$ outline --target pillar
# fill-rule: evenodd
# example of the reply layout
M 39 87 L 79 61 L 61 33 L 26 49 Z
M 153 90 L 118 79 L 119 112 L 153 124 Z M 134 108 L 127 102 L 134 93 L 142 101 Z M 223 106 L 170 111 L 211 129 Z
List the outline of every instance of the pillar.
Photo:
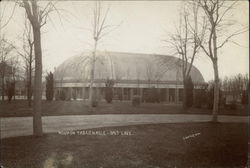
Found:
M 95 89 L 94 94 L 95 95 L 97 100 L 99 101 L 100 100 L 99 95 L 99 87 L 95 87 L 94 91 Z
M 133 94 L 133 88 L 130 88 L 130 95 L 129 100 L 132 100 Z
M 121 88 L 121 94 L 122 98 L 121 98 L 123 101 L 124 97 L 124 88 Z
M 175 90 L 175 103 L 178 103 L 179 101 L 179 89 L 177 87 Z
M 85 89 L 86 88 L 82 87 L 82 98 L 84 101 L 85 97 Z
M 68 100 L 71 100 L 72 94 L 72 87 L 69 87 L 68 90 Z
M 169 88 L 166 88 L 166 102 L 169 102 Z
M 140 100 L 141 102 L 142 100 L 143 91 L 142 88 L 139 88 L 139 92 Z

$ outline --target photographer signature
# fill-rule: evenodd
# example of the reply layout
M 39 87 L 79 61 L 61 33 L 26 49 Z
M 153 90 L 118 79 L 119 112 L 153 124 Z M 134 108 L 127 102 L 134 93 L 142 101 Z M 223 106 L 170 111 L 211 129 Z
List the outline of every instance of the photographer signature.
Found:
M 193 138 L 200 135 L 202 133 L 194 133 L 196 134 L 192 134 L 182 138 L 184 139 L 182 140 L 186 140 L 190 138 Z

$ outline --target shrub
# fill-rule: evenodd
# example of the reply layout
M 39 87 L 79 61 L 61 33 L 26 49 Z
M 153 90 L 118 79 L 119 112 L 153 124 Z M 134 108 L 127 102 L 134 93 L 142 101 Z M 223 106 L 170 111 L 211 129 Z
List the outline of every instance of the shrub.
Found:
M 7 87 L 8 91 L 8 101 L 10 102 L 11 101 L 15 91 L 15 83 L 14 82 L 10 82 L 9 84 L 8 82 L 8 89 Z
M 76 95 L 76 91 L 73 91 L 72 96 L 75 101 L 77 97 Z
M 105 98 L 108 103 L 111 103 L 113 98 L 113 91 L 112 87 L 106 87 L 105 90 Z
M 195 94 L 195 98 L 194 105 L 196 108 L 201 108 L 202 104 L 202 97 L 201 99 L 202 96 L 200 92 L 199 92 Z
M 132 99 L 132 105 L 135 106 L 139 106 L 140 104 L 140 96 L 134 96 Z
M 237 105 L 236 101 L 232 101 L 231 103 L 230 101 L 229 108 L 232 110 L 236 110 L 237 109 Z
M 97 107 L 98 105 L 98 101 L 97 100 L 93 100 L 92 103 L 92 107 Z
M 92 107 L 97 107 L 98 106 L 98 102 L 96 98 L 93 98 L 92 103 Z
M 241 101 L 243 105 L 244 103 L 244 105 L 248 103 L 248 96 L 247 91 L 243 91 L 242 97 Z
M 60 100 L 66 100 L 66 95 L 63 89 L 60 93 Z
M 205 89 L 199 89 L 195 91 L 194 102 L 194 106 L 197 108 L 201 108 L 202 106 L 206 101 L 206 94 Z
M 105 98 L 108 103 L 111 103 L 113 98 L 113 91 L 114 81 L 112 80 L 107 79 L 106 83 L 105 86 L 106 84 L 105 91 Z
M 207 105 L 208 109 L 212 109 L 213 107 L 214 93 L 214 87 L 210 88 L 207 92 Z
M 153 87 L 149 89 L 148 89 L 145 95 L 145 98 L 142 99 L 145 99 L 146 102 L 150 102 L 154 103 L 158 102 L 159 104 L 160 100 L 160 96 L 157 88 Z
M 122 90 L 119 90 L 118 93 L 118 98 L 121 102 L 123 99 L 122 94 Z
M 49 101 L 53 100 L 54 90 L 54 84 L 53 73 L 51 72 L 47 74 L 46 79 L 46 99 Z
M 97 107 L 98 106 L 98 102 L 96 90 L 93 91 L 93 95 L 92 102 L 91 103 L 92 107 Z
M 58 92 L 56 92 L 55 96 L 55 100 L 60 100 L 60 93 Z

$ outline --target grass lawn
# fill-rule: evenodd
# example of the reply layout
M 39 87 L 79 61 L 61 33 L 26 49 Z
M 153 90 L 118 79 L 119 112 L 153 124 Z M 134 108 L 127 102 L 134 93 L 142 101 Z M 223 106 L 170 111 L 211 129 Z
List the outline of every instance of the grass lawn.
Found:
M 183 112 L 181 104 L 177 105 L 175 104 L 153 103 L 143 103 L 137 107 L 133 107 L 130 102 L 123 102 L 117 101 L 110 104 L 103 101 L 99 103 L 98 107 L 94 108 L 94 112 L 90 112 L 88 106 L 87 101 L 54 101 L 50 102 L 46 101 L 43 101 L 42 110 L 42 115 L 45 116 L 71 115 L 75 115 L 98 114 L 212 114 L 211 110 L 204 108 L 192 108 Z M 6 102 L 0 104 L 0 117 L 28 116 L 32 116 L 32 109 L 27 106 L 27 101 L 21 100 L 17 100 L 10 103 Z M 248 116 L 247 107 L 246 105 L 244 108 L 240 108 L 236 110 L 224 109 L 220 109 L 219 114 L 230 115 L 243 115 Z
M 31 136 L 3 139 L 1 142 L 1 161 L 4 166 L 8 168 L 88 168 L 152 168 L 175 167 L 180 168 L 191 167 L 195 168 L 226 167 L 244 167 L 247 163 L 247 149 L 248 125 L 241 123 L 220 123 L 216 124 L 212 123 L 184 123 L 182 124 L 158 124 L 118 127 L 101 128 L 97 129 L 91 129 L 91 131 L 103 131 L 107 132 L 114 131 L 119 131 L 119 133 L 129 132 L 133 135 L 81 135 L 79 134 L 73 135 L 47 134 L 40 138 L 35 138 Z

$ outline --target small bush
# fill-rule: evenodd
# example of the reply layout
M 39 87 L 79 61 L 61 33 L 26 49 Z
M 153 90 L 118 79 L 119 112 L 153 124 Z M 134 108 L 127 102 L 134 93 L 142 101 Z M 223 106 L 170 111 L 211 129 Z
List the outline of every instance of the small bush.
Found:
M 204 89 L 198 89 L 200 90 L 196 90 L 196 93 L 194 97 L 194 106 L 197 108 L 201 108 L 204 103 L 206 103 L 206 93 Z
M 202 104 L 202 100 L 198 98 L 195 100 L 195 107 L 197 108 L 201 108 Z
M 237 106 L 236 101 L 232 101 L 231 103 L 230 101 L 229 108 L 232 110 L 236 110 L 237 108 Z
M 96 90 L 93 92 L 92 104 L 91 102 L 92 107 L 97 107 L 98 106 L 98 102 Z
M 156 103 L 160 103 L 160 96 L 157 88 L 153 87 L 151 88 L 149 88 L 146 93 L 144 97 L 143 95 L 143 100 L 147 101 L 145 102 Z
M 76 97 L 76 93 L 75 90 L 72 94 L 73 99 L 76 100 L 77 96 Z
M 66 95 L 64 91 L 62 90 L 60 93 L 60 100 L 66 100 Z
M 14 96 L 15 88 L 15 83 L 14 82 L 10 82 L 9 84 L 8 82 L 8 89 L 7 87 L 8 93 L 8 101 L 10 102 L 11 101 L 13 96 Z
M 113 91 L 114 81 L 112 80 L 107 79 L 106 83 L 105 84 L 106 88 L 105 86 L 105 98 L 108 103 L 111 103 L 113 98 Z
M 51 72 L 47 74 L 46 79 L 46 98 L 48 101 L 52 101 L 53 100 L 54 92 L 54 82 L 53 73 Z
M 92 107 L 97 107 L 98 106 L 98 102 L 95 98 L 92 102 Z
M 134 96 L 132 99 L 132 105 L 135 106 L 139 106 L 140 104 L 140 97 L 138 96 Z
M 55 96 L 55 100 L 60 100 L 60 96 L 59 92 L 56 92 Z
M 122 93 L 122 92 L 123 91 L 119 90 L 118 94 L 118 98 L 121 102 L 123 100 Z
M 241 100 L 242 104 L 244 104 L 244 105 L 248 103 L 248 96 L 247 91 L 244 91 L 242 95 L 242 99 Z
M 111 103 L 113 98 L 113 91 L 112 87 L 106 87 L 105 90 L 105 98 L 107 102 L 107 103 Z

